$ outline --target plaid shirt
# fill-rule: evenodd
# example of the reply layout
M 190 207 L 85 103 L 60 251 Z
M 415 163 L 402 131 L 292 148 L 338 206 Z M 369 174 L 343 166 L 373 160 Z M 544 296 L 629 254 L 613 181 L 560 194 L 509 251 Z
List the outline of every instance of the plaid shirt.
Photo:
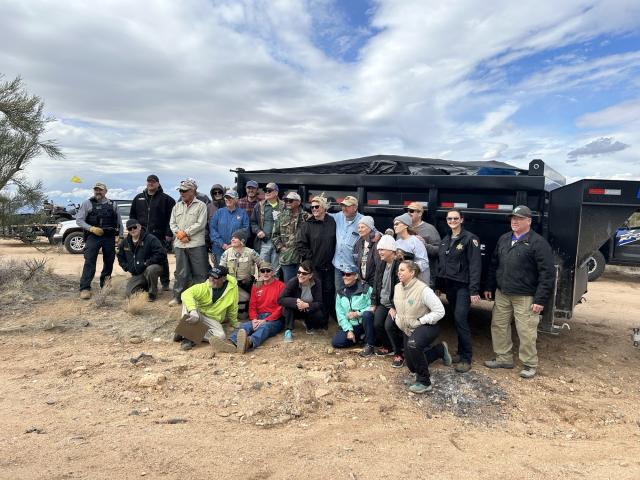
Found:
M 256 196 L 254 201 L 249 201 L 247 196 L 243 197 L 243 198 L 239 199 L 237 204 L 239 208 L 241 208 L 245 210 L 250 219 L 251 219 L 252 214 L 255 206 L 259 201 L 259 200 L 258 196 Z

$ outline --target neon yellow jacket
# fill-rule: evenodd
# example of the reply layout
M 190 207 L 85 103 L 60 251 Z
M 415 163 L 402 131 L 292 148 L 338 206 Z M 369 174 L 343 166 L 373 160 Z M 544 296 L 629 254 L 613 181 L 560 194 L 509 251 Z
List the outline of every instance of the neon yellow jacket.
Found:
M 231 326 L 236 327 L 238 314 L 238 287 L 236 278 L 228 274 L 226 278 L 228 283 L 221 297 L 214 304 L 212 301 L 212 291 L 211 286 L 208 280 L 190 287 L 181 294 L 181 298 L 184 305 L 188 311 L 196 309 L 205 316 L 223 323 L 228 319 Z

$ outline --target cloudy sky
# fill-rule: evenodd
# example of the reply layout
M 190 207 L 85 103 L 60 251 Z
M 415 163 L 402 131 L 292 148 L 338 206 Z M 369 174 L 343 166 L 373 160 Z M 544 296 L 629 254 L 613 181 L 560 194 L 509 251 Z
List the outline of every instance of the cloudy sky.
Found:
M 167 190 L 187 175 L 196 178 L 206 192 L 213 183 L 231 184 L 234 166 L 249 169 L 310 164 L 376 154 L 397 154 L 460 160 L 495 159 L 525 167 L 532 158 L 541 158 L 568 177 L 640 178 L 640 3 L 636 0 L 437 1 L 423 0 L 178 0 L 95 1 L 0 0 L 0 72 L 8 79 L 21 75 L 29 91 L 43 97 L 48 113 L 56 117 L 48 136 L 58 139 L 67 157 L 62 162 L 41 158 L 31 163 L 27 175 L 43 180 L 52 198 L 77 201 L 88 196 L 91 184 L 99 180 L 109 184 L 112 198 L 127 198 L 140 190 L 148 173 L 157 173 Z M 82 178 L 82 184 L 70 183 L 72 174 Z

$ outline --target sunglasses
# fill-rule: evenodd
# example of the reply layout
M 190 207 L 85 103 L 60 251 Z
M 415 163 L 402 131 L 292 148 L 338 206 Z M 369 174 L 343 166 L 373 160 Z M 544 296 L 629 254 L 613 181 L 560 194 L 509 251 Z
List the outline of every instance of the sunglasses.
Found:
M 420 211 L 416 209 L 409 208 L 405 208 L 404 211 L 408 213 L 420 213 Z
M 319 205 L 311 205 L 310 209 L 311 208 L 313 210 L 319 209 L 322 207 Z
M 179 192 L 181 193 L 185 193 L 190 191 L 187 189 L 180 189 Z
M 353 272 L 342 272 L 342 276 L 351 277 L 349 276 L 353 276 L 356 274 Z
M 306 272 L 301 270 L 298 270 L 297 273 L 297 275 L 306 276 L 306 275 L 310 275 L 310 272 Z
M 268 269 L 264 268 L 265 269 L 259 269 L 260 273 L 268 273 L 272 272 L 272 269 Z
M 270 189 L 265 189 L 265 193 L 271 193 L 275 191 L 276 190 Z
M 132 226 L 127 228 L 128 231 L 137 230 L 138 228 L 137 224 L 136 226 Z
M 461 219 L 461 217 L 447 217 L 446 220 L 450 222 L 453 221 L 460 221 Z
M 284 200 L 286 204 L 287 203 L 292 203 L 296 201 L 295 199 L 288 199 L 288 198 Z
M 223 194 L 223 191 L 221 190 L 213 190 L 213 195 L 218 195 Z

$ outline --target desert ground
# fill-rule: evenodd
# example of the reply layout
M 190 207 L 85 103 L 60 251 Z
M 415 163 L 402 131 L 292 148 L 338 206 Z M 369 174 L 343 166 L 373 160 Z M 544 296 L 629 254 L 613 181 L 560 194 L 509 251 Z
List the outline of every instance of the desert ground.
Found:
M 337 352 L 329 347 L 330 333 L 307 336 L 299 327 L 293 344 L 284 344 L 278 336 L 248 355 L 213 354 L 207 344 L 183 353 L 171 335 L 180 311 L 168 307 L 169 291 L 154 303 L 128 303 L 121 292 L 127 275 L 115 266 L 113 288 L 86 301 L 78 299 L 77 284 L 84 259 L 43 243 L 32 246 L 0 240 L 0 479 L 198 479 L 202 478 L 273 479 L 545 479 L 549 478 L 640 479 L 640 348 L 632 346 L 632 327 L 640 327 L 640 271 L 609 267 L 602 278 L 590 284 L 586 302 L 577 307 L 567 329 L 557 336 L 541 335 L 539 339 L 540 374 L 530 381 L 518 378 L 518 369 L 491 371 L 481 365 L 491 354 L 489 302 L 472 311 L 474 362 L 472 372 L 462 375 L 439 363 L 432 364 L 434 391 L 420 396 L 406 392 L 407 369 L 391 369 L 390 358 L 359 358 L 357 349 Z M 443 320 L 443 337 L 455 351 L 456 339 L 450 318 Z

